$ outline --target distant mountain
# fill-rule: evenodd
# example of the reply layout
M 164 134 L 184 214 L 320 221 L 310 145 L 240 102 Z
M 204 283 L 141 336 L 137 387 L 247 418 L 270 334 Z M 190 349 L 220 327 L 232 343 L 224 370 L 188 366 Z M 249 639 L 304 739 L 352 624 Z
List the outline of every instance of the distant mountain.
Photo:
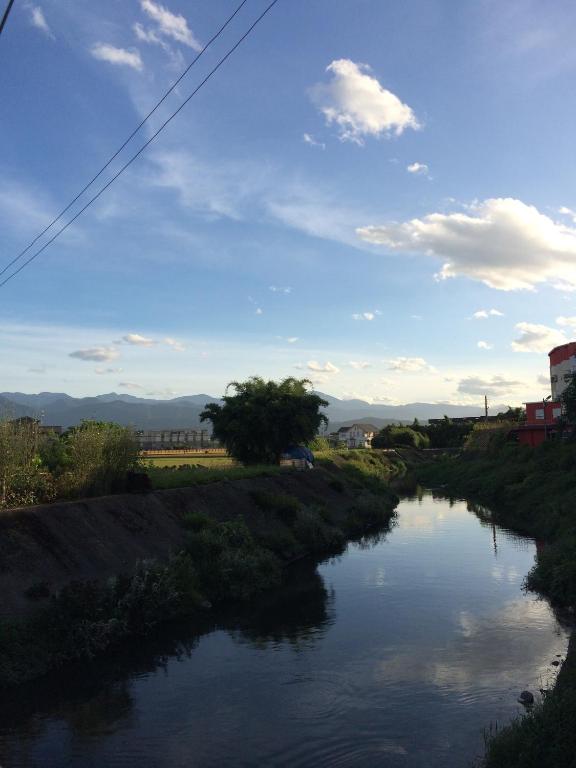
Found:
M 326 412 L 330 420 L 330 429 L 332 429 L 332 423 L 338 422 L 340 426 L 353 420 L 372 423 L 378 427 L 378 420 L 384 420 L 388 423 L 395 422 L 411 422 L 416 418 L 424 422 L 432 418 L 441 418 L 445 415 L 452 417 L 475 416 L 483 415 L 484 411 L 482 407 L 457 405 L 446 403 L 412 403 L 394 406 L 381 404 L 373 404 L 360 400 L 341 400 L 317 391 L 317 394 L 330 403 Z M 494 413 L 502 410 L 506 410 L 507 406 L 501 405 L 494 405 L 491 410 Z
M 79 423 L 84 419 L 111 421 L 141 429 L 209 428 L 209 424 L 201 424 L 199 416 L 206 403 L 221 402 L 218 398 L 202 394 L 176 397 L 170 400 L 149 399 L 126 394 L 110 393 L 93 397 L 75 398 L 63 393 L 49 393 L 29 394 L 0 392 L 0 414 L 7 413 L 16 417 L 28 415 L 41 418 L 43 423 L 68 427 Z M 330 405 L 324 410 L 329 419 L 328 431 L 332 431 L 357 421 L 371 423 L 379 427 L 392 423 L 409 422 L 416 418 L 423 422 L 431 418 L 483 415 L 482 407 L 452 405 L 445 403 L 413 403 L 395 406 L 369 403 L 361 400 L 343 400 L 318 392 Z M 492 408 L 492 413 L 507 408 L 499 405 Z
M 0 418 L 17 418 L 25 416 L 35 416 L 35 411 L 33 409 L 9 399 L 3 395 L 0 394 Z

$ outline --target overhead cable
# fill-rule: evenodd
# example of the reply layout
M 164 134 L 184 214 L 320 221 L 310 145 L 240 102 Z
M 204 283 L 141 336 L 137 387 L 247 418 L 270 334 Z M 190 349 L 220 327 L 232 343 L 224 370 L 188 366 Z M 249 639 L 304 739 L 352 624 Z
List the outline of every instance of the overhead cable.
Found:
M 206 51 L 220 36 L 248 1 L 243 0 L 236 9 L 200 51 L 145 117 L 141 121 L 118 149 L 68 204 L 35 238 L 0 271 L 0 277 L 25 255 L 64 215 L 94 183 L 111 164 L 146 123 L 154 114 L 165 100 L 174 90 Z
M 24 262 L 12 273 L 0 283 L 0 288 L 13 278 L 32 262 L 74 222 L 84 211 L 88 209 L 141 154 L 211 78 L 237 49 L 278 2 L 280 0 L 273 0 L 257 18 L 248 29 L 227 52 L 182 103 L 164 122 L 160 127 L 145 143 L 117 172 L 86 204 L 37 251 Z
M 6 23 L 14 2 L 14 0 L 9 0 L 7 6 L 0 22 L 0 35 L 4 29 Z

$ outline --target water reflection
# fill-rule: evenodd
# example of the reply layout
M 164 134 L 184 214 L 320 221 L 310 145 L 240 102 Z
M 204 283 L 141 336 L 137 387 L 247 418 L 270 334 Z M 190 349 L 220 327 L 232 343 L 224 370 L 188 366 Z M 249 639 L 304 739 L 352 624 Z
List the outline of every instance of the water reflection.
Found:
M 490 721 L 504 721 L 519 711 L 518 691 L 550 686 L 554 669 L 549 662 L 565 651 L 567 634 L 545 602 L 521 591 L 522 579 L 533 563 L 534 545 L 495 526 L 486 510 L 469 509 L 461 500 L 448 501 L 420 490 L 401 504 L 398 526 L 391 532 L 365 538 L 318 565 L 309 561 L 296 564 L 279 594 L 258 599 L 244 612 L 206 618 L 202 627 L 174 626 L 146 643 L 138 643 L 125 654 L 90 667 L 78 667 L 67 675 L 21 691 L 18 697 L 0 704 L 0 762 L 5 768 L 114 766 L 163 768 L 221 766 L 385 766 L 389 768 L 449 768 L 468 764 L 482 749 L 482 730 Z

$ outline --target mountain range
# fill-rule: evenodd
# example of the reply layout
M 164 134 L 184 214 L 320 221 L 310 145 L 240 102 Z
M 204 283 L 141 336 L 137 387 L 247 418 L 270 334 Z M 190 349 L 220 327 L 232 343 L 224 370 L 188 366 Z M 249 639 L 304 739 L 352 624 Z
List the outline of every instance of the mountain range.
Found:
M 41 419 L 43 424 L 67 427 L 78 424 L 84 419 L 111 421 L 141 429 L 152 429 L 197 428 L 201 426 L 199 415 L 208 402 L 220 403 L 219 398 L 204 394 L 177 397 L 169 400 L 148 399 L 126 394 L 110 393 L 92 397 L 76 398 L 64 393 L 43 392 L 36 394 L 28 394 L 17 392 L 2 392 L 0 396 L 0 416 L 7 415 L 11 417 L 30 416 Z M 381 427 L 391 423 L 410 422 L 416 417 L 423 422 L 431 418 L 473 416 L 480 416 L 484 412 L 481 407 L 454 405 L 446 403 L 412 403 L 401 405 L 371 404 L 360 399 L 342 400 L 332 396 L 316 392 L 330 404 L 324 411 L 329 419 L 329 430 L 334 431 L 341 427 L 359 421 Z M 505 410 L 506 406 L 493 406 L 492 412 Z

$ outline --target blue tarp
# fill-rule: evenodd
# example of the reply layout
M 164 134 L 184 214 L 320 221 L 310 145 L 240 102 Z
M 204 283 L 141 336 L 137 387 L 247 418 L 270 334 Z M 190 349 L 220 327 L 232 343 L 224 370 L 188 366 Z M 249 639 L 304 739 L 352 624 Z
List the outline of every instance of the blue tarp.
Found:
M 304 446 L 292 445 L 294 446 L 290 446 L 284 451 L 283 456 L 288 458 L 295 459 L 304 459 L 311 464 L 315 463 L 314 462 L 314 457 L 312 451 L 308 448 Z

